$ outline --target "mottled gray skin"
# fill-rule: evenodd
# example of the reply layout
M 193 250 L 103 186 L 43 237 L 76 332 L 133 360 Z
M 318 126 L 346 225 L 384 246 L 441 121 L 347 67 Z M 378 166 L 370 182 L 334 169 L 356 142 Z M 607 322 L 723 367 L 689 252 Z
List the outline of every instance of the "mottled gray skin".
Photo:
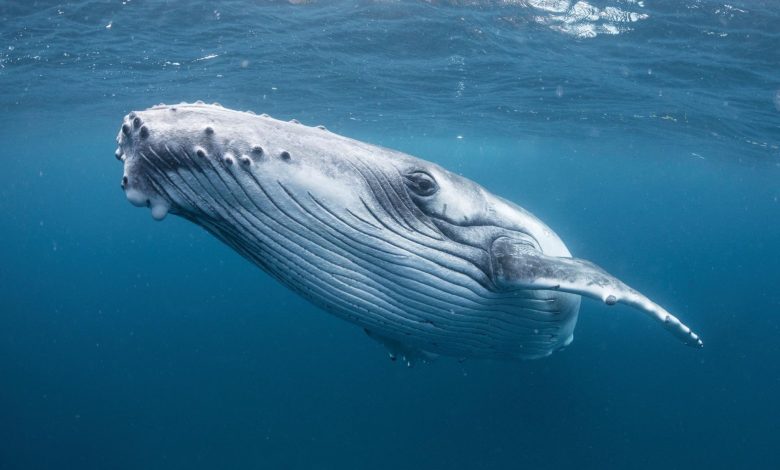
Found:
M 126 115 L 118 137 L 117 157 L 125 163 L 122 187 L 131 203 L 150 206 L 154 217 L 161 220 L 169 211 L 205 228 L 275 278 L 320 307 L 365 329 L 370 335 L 407 360 L 434 355 L 515 359 L 544 357 L 571 343 L 582 295 L 597 298 L 610 305 L 622 301 L 649 314 L 687 344 L 702 346 L 698 336 L 665 310 L 588 261 L 574 259 L 558 236 L 536 217 L 475 184 L 432 163 L 401 153 L 336 135 L 321 127 L 311 127 L 200 103 L 156 107 Z

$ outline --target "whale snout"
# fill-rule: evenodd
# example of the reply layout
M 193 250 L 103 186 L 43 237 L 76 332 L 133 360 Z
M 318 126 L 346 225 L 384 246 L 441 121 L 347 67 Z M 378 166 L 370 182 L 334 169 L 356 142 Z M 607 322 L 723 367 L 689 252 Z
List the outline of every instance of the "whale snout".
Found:
M 296 164 L 295 153 L 284 147 L 270 145 L 270 136 L 279 136 L 278 124 L 267 116 L 257 116 L 243 112 L 245 119 L 236 124 L 234 113 L 219 106 L 197 102 L 192 104 L 158 105 L 143 111 L 134 111 L 124 117 L 117 136 L 116 158 L 125 164 L 121 185 L 127 198 L 134 205 L 151 207 L 154 219 L 161 220 L 169 212 L 180 215 L 221 217 L 220 207 L 230 201 L 234 204 L 236 195 L 257 190 L 257 179 L 269 174 L 268 167 L 281 168 Z M 288 128 L 295 129 L 302 125 L 287 124 Z M 271 159 L 280 166 L 271 165 Z
M 136 206 L 143 207 L 149 207 L 154 220 L 162 220 L 171 209 L 171 201 L 166 195 L 161 182 L 155 179 L 155 166 L 149 156 L 158 154 L 151 138 L 152 130 L 137 113 L 132 112 L 125 116 L 117 137 L 118 147 L 115 152 L 116 159 L 124 163 L 124 170 L 120 185 L 130 203 Z

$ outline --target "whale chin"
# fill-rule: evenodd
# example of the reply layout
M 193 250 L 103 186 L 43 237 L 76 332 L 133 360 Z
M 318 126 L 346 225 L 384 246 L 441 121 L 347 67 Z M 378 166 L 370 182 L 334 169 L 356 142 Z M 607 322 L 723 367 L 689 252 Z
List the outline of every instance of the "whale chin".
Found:
M 125 193 L 127 198 L 130 203 L 137 207 L 148 207 L 150 208 L 153 219 L 160 221 L 164 219 L 171 209 L 170 205 L 166 201 L 161 198 L 150 195 L 140 190 L 132 188 L 126 188 Z

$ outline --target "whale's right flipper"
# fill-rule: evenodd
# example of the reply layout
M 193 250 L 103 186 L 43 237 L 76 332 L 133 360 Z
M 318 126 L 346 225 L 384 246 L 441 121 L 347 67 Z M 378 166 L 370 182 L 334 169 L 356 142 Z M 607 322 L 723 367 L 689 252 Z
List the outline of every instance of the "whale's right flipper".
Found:
M 492 243 L 491 252 L 494 263 L 496 283 L 499 287 L 509 289 L 515 288 L 549 290 L 557 290 L 598 299 L 609 305 L 621 303 L 637 308 L 661 323 L 669 331 L 686 344 L 697 347 L 703 347 L 700 337 L 673 315 L 640 293 L 589 261 L 580 259 L 549 256 L 542 253 L 526 240 L 512 238 L 504 236 L 497 239 Z

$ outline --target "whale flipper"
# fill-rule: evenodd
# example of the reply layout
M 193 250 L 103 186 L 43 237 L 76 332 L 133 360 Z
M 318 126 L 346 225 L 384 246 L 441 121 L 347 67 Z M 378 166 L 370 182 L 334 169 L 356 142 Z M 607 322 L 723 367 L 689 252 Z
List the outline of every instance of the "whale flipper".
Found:
M 554 290 L 576 294 L 600 300 L 608 305 L 622 303 L 640 310 L 662 323 L 665 328 L 687 345 L 698 347 L 704 346 L 699 336 L 677 318 L 660 306 L 593 263 L 584 259 L 549 256 L 538 250 L 526 240 L 502 236 L 493 242 L 491 250 L 496 271 L 496 282 L 499 287 L 509 289 L 516 288 L 546 290 Z

